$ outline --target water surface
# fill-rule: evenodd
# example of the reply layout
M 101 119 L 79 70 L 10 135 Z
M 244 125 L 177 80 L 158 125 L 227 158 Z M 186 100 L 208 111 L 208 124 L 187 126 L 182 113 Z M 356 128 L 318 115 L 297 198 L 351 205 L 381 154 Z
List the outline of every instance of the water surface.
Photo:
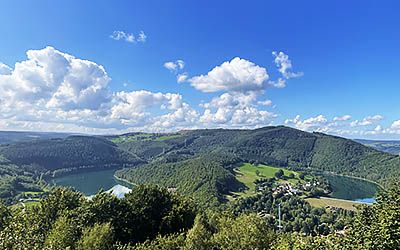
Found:
M 365 203 L 373 203 L 375 199 L 374 199 L 379 189 L 378 185 L 374 183 L 360 179 L 343 176 L 327 174 L 323 176 L 330 182 L 332 190 L 331 197 L 335 198 L 342 199 L 357 201 Z
M 72 187 L 88 196 L 95 194 L 101 189 L 105 191 L 111 189 L 117 185 L 121 185 L 126 187 L 131 188 L 131 185 L 120 181 L 114 178 L 114 174 L 117 169 L 109 169 L 107 170 L 103 170 L 87 172 L 73 174 L 55 178 L 51 181 L 56 185 L 63 186 Z

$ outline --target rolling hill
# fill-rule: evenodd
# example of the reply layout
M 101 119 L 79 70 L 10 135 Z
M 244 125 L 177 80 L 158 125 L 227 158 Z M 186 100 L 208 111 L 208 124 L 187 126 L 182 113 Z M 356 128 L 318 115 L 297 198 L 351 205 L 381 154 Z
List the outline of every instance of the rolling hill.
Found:
M 167 134 L 151 133 L 132 133 L 105 137 L 83 136 L 72 136 L 65 138 L 34 140 L 12 143 L 0 146 L 0 154 L 5 162 L 14 166 L 29 166 L 42 173 L 63 174 L 85 168 L 126 167 L 116 173 L 120 177 L 134 183 L 154 183 L 169 187 L 176 187 L 181 193 L 193 195 L 206 203 L 225 200 L 224 195 L 243 187 L 236 179 L 234 168 L 243 163 L 262 163 L 269 166 L 289 168 L 294 170 L 321 171 L 353 176 L 372 180 L 384 185 L 390 181 L 392 177 L 400 175 L 400 156 L 382 152 L 351 140 L 320 133 L 310 133 L 283 126 L 270 126 L 253 130 L 209 129 L 185 131 Z
M 48 170 L 65 169 L 83 167 L 101 167 L 112 166 L 135 165 L 142 162 L 138 157 L 131 153 L 125 151 L 121 149 L 116 145 L 110 141 L 103 138 L 86 136 L 71 136 L 63 139 L 36 140 L 25 142 L 14 143 L 0 146 L 0 155 L 17 165 L 31 165 Z
M 187 185 L 199 187 L 203 185 L 212 186 L 208 195 L 221 199 L 221 193 L 227 193 L 229 189 L 222 192 L 219 184 L 236 187 L 238 186 L 229 175 L 234 175 L 234 165 L 245 162 L 256 162 L 278 167 L 282 167 L 300 170 L 313 170 L 353 176 L 372 180 L 384 185 L 389 182 L 392 177 L 400 174 L 400 157 L 388 153 L 384 153 L 351 140 L 319 133 L 310 133 L 282 126 L 250 130 L 222 130 L 224 129 L 183 131 L 173 135 L 149 134 L 141 135 L 139 140 L 136 134 L 136 139 L 129 139 L 130 135 L 123 135 L 124 140 L 119 137 L 112 138 L 120 147 L 144 157 L 150 161 L 155 158 L 152 163 L 146 164 L 139 168 L 125 169 L 116 173 L 121 177 L 129 181 L 141 183 L 157 183 L 171 187 L 184 187 L 185 193 L 196 193 L 198 189 L 186 189 Z M 193 178 L 200 172 L 202 178 Z M 219 158 L 230 159 L 223 161 L 214 160 Z M 164 140 L 158 140 L 161 136 Z M 212 164 L 216 161 L 219 164 Z
M 64 133 L 42 132 L 34 132 L 14 131 L 0 131 L 0 144 L 6 144 L 18 142 L 38 140 L 48 139 L 59 138 L 65 138 L 74 134 L 69 133 Z

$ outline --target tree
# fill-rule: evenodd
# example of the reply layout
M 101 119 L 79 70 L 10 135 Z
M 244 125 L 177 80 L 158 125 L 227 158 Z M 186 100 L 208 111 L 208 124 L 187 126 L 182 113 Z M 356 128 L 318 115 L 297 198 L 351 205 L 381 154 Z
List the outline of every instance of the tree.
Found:
M 348 249 L 358 249 L 357 246 L 361 249 L 400 249 L 400 187 L 397 183 L 393 183 L 387 191 L 382 191 L 378 194 L 377 203 L 370 206 L 365 205 L 361 206 L 359 212 L 355 218 L 354 222 L 351 226 L 347 233 L 348 235 L 343 242 L 344 246 L 351 246 L 353 247 Z
M 44 244 L 44 248 L 50 250 L 61 250 L 68 249 L 68 247 L 73 247 L 79 238 L 81 233 L 78 226 L 76 221 L 72 218 L 68 218 L 68 216 L 62 214 L 55 222 Z
M 10 221 L 11 217 L 11 212 L 9 208 L 0 200 L 0 231 L 5 228 L 9 221 Z
M 284 175 L 284 171 L 281 169 L 280 169 L 275 173 L 275 177 L 279 179 L 283 177 Z
M 113 230 L 109 222 L 102 224 L 95 224 L 93 227 L 85 229 L 82 236 L 77 245 L 77 250 L 94 250 L 92 249 L 101 250 L 108 250 L 113 248 L 114 242 L 114 235 Z
M 133 243 L 145 241 L 147 239 L 153 239 L 159 234 L 164 235 L 178 232 L 182 230 L 190 228 L 193 224 L 195 216 L 195 209 L 193 203 L 189 200 L 174 193 L 169 192 L 167 189 L 154 186 L 139 185 L 135 188 L 123 198 L 122 202 L 124 202 L 126 207 L 126 212 L 124 216 L 125 223 L 129 226 L 125 238 L 121 238 L 121 241 L 125 242 L 129 241 Z
M 268 227 L 264 219 L 254 214 L 242 215 L 237 218 L 234 218 L 230 216 L 221 216 L 218 220 L 218 224 L 216 227 L 218 231 L 213 236 L 212 241 L 214 244 L 214 249 L 269 249 L 275 240 L 275 235 Z

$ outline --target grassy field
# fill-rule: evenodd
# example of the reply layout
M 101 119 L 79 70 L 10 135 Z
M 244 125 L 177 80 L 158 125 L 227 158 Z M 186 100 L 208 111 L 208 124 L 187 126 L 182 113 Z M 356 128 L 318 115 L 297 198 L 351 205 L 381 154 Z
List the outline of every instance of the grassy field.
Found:
M 311 206 L 316 207 L 332 207 L 341 208 L 354 211 L 357 210 L 357 206 L 358 206 L 362 205 L 360 203 L 347 200 L 338 199 L 325 197 L 322 197 L 318 198 L 307 198 L 306 201 L 310 203 Z
M 117 137 L 112 139 L 111 141 L 115 143 L 130 142 L 142 141 L 146 141 L 151 140 L 152 134 L 135 134 L 137 135 L 121 136 Z
M 23 202 L 20 202 L 11 206 L 11 208 L 15 209 L 20 208 L 26 208 L 40 205 L 40 199 L 36 199 L 32 200 Z
M 174 139 L 182 137 L 182 135 L 178 134 L 173 134 L 171 135 L 164 135 L 156 138 L 155 141 L 162 141 Z
M 27 191 L 22 193 L 25 195 L 29 195 L 34 196 L 35 195 L 39 195 L 43 193 L 42 191 Z
M 249 163 L 246 163 L 241 166 L 235 169 L 236 177 L 239 181 L 243 183 L 248 189 L 241 192 L 234 193 L 234 195 L 243 197 L 247 197 L 255 194 L 255 186 L 254 182 L 258 179 L 275 177 L 275 173 L 280 170 L 284 170 L 284 176 L 287 177 L 291 174 L 293 174 L 295 178 L 284 180 L 282 179 L 278 182 L 289 182 L 293 184 L 296 184 L 303 181 L 299 179 L 299 173 L 297 172 L 281 168 L 278 168 L 265 165 L 260 165 L 256 166 Z M 306 176 L 305 179 L 311 178 L 310 176 Z M 257 175 L 257 171 L 260 173 Z
M 112 139 L 111 141 L 115 143 L 129 142 L 144 141 L 164 141 L 181 137 L 183 135 L 177 134 L 170 134 L 160 135 L 152 134 L 148 134 L 142 133 L 144 134 L 140 134 L 125 136 L 120 136 Z

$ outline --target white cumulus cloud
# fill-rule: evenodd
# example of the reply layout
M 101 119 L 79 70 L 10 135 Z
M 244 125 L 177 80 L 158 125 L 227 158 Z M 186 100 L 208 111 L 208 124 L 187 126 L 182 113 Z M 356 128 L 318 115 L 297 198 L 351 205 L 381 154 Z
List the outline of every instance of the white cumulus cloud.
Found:
M 180 70 L 184 68 L 185 67 L 185 63 L 184 61 L 179 59 L 180 60 L 173 61 L 169 61 L 164 63 L 164 67 L 172 72 L 177 72 L 175 71 Z
M 364 118 L 361 120 L 356 120 L 351 123 L 351 126 L 355 127 L 356 126 L 366 126 L 371 125 L 375 123 L 384 119 L 385 118 L 381 115 L 374 115 L 372 116 L 368 116 Z
M 229 61 L 225 62 L 218 66 L 217 66 L 205 75 L 196 76 L 191 78 L 188 80 L 194 88 L 203 92 L 236 91 L 242 91 L 259 90 L 263 89 L 265 83 L 269 77 L 265 68 L 261 67 L 250 61 L 236 57 Z
M 349 115 L 343 115 L 345 116 L 334 117 L 334 119 L 332 120 L 337 121 L 347 121 L 351 119 L 352 117 Z
M 6 75 L 11 74 L 12 70 L 9 66 L 1 62 L 0 63 L 0 75 Z

